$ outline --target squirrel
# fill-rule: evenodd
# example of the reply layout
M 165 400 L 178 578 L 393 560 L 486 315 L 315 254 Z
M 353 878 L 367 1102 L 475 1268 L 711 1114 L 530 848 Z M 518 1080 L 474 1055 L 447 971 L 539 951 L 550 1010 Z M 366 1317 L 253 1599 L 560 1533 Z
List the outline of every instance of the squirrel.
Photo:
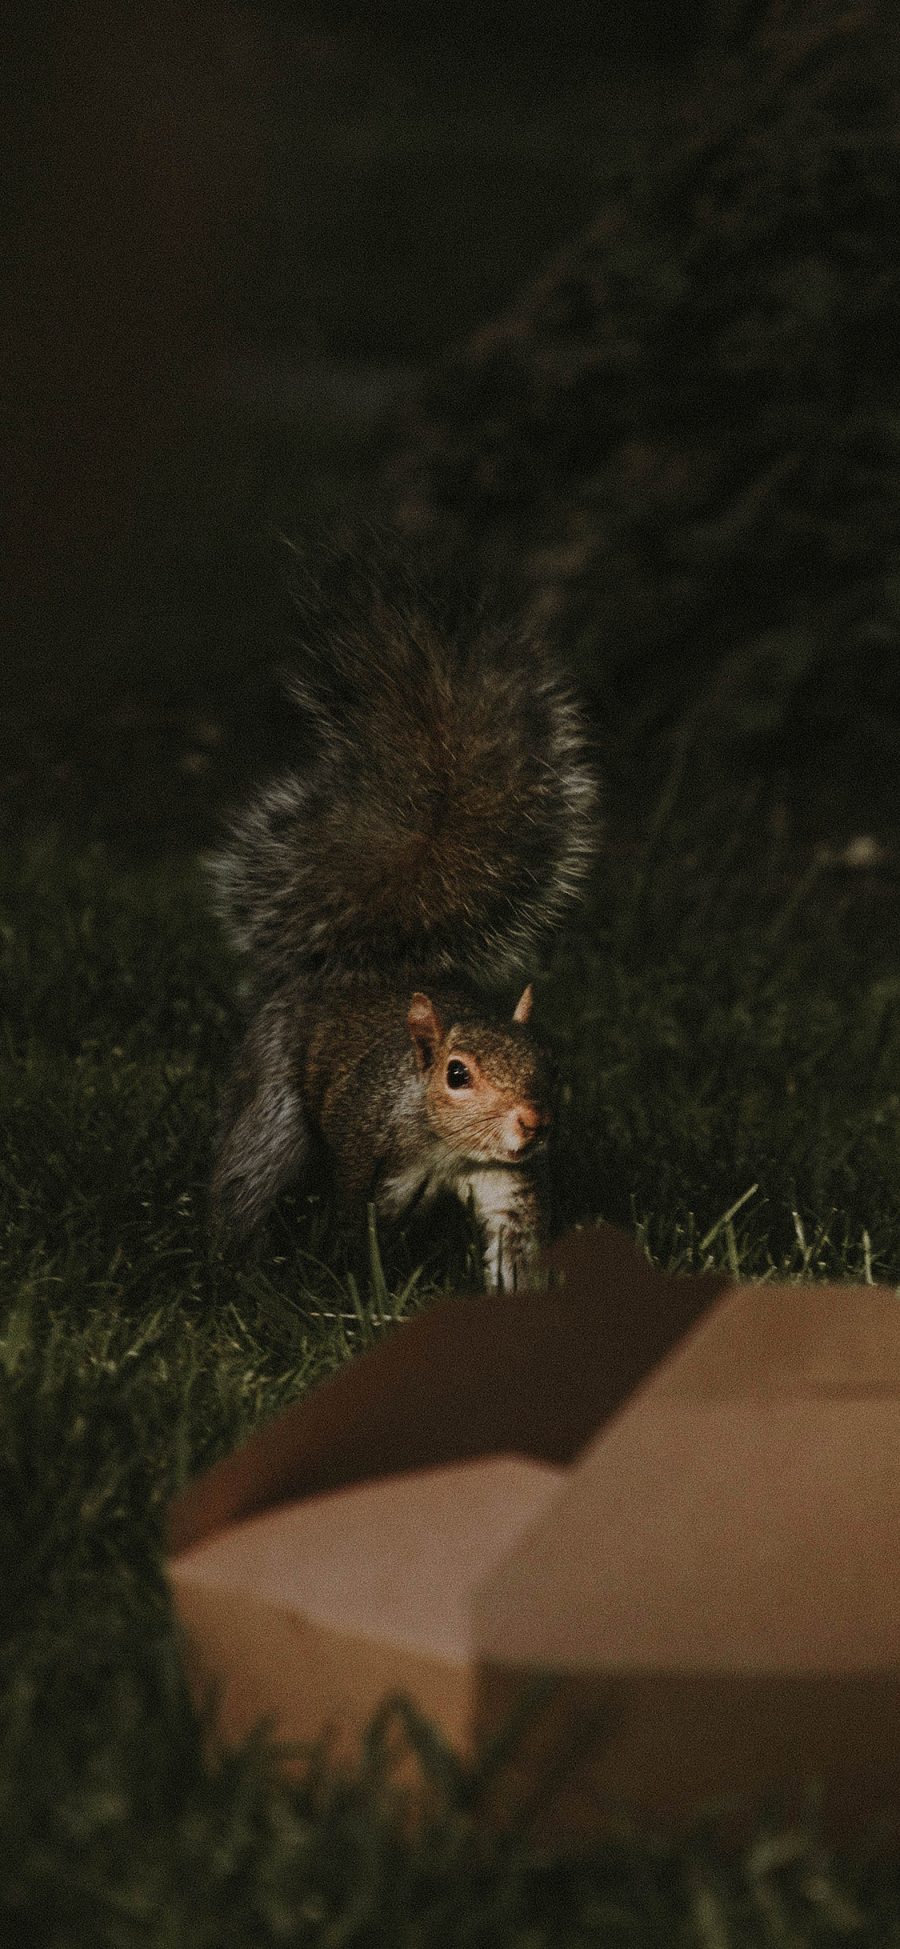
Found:
M 577 704 L 543 646 L 480 620 L 452 633 L 428 601 L 404 588 L 391 594 L 363 574 L 341 600 L 309 612 L 302 665 L 287 676 L 287 691 L 303 716 L 298 764 L 263 787 L 233 819 L 227 840 L 210 861 L 216 908 L 247 965 L 251 1018 L 226 1097 L 211 1199 L 218 1224 L 240 1234 L 255 1227 L 285 1184 L 306 1175 L 323 1150 L 347 1215 L 362 1217 L 369 1202 L 388 1221 L 448 1190 L 475 1211 L 488 1283 L 508 1290 L 530 1283 L 548 1219 L 540 1164 L 552 1118 L 551 1060 L 531 1032 L 532 980 L 518 987 L 537 947 L 582 885 L 594 852 L 596 787 Z M 503 1009 L 495 994 L 516 980 L 517 1000 Z

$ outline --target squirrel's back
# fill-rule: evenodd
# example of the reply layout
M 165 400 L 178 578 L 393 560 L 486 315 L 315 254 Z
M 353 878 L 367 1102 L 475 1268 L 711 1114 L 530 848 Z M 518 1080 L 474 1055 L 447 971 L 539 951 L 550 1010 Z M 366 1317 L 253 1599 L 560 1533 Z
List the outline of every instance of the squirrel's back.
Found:
M 463 976 L 492 984 L 518 972 L 581 883 L 593 852 L 596 793 L 582 723 L 570 690 L 540 646 L 482 623 L 460 636 L 447 634 L 427 604 L 370 587 L 352 607 L 335 610 L 313 630 L 288 689 L 308 720 L 303 763 L 268 784 L 234 821 L 229 842 L 212 863 L 220 909 L 258 987 L 272 989 L 286 979 L 403 975 L 406 970 Z

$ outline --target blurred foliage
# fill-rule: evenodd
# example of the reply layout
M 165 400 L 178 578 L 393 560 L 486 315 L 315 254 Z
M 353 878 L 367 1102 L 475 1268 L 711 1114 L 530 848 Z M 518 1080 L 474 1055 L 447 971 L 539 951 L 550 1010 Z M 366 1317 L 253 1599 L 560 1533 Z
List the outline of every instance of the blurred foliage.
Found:
M 819 763 L 851 745 L 857 764 L 894 768 L 900 748 L 900 173 L 900 47 L 895 24 L 875 0 L 773 0 L 701 59 L 672 106 L 666 140 L 606 193 L 596 218 L 499 319 L 449 354 L 412 406 L 384 472 L 385 499 L 400 525 L 442 557 L 460 550 L 503 587 L 525 625 L 547 631 L 570 654 L 593 701 L 609 764 L 627 771 L 655 732 L 702 733 L 732 764 L 735 739 L 757 760 Z
M 469 16 L 388 5 L 361 18 L 351 1 L 301 10 L 286 3 L 248 9 L 264 45 L 266 183 L 239 310 L 248 358 L 221 367 L 135 484 L 132 456 L 120 466 L 130 537 L 95 529 L 95 555 L 74 598 L 54 556 L 30 628 L 12 632 L 1 674 L 0 820 L 19 824 L 23 806 L 158 844 L 209 832 L 216 805 L 280 755 L 286 733 L 270 675 L 297 637 L 280 541 L 339 514 L 354 531 L 362 510 L 493 588 L 497 604 L 554 639 L 591 699 L 608 789 L 643 816 L 675 749 L 698 790 L 733 771 L 776 773 L 782 797 L 818 830 L 890 823 L 900 739 L 900 384 L 898 27 L 880 0 L 714 0 L 691 63 L 634 67 L 595 46 L 577 8 L 557 66 L 522 29 L 534 10 L 513 8 L 503 52 L 488 56 L 489 14 L 456 59 L 448 42 Z M 500 317 L 471 334 L 561 237 L 578 232 Z M 415 373 L 451 333 L 458 341 L 417 387 Z
M 500 44 L 507 59 L 520 46 L 532 57 L 537 47 L 542 56 L 602 53 L 615 57 L 642 55 L 652 58 L 676 58 L 695 47 L 708 29 L 710 14 L 720 11 L 724 0 L 674 0 L 663 10 L 652 0 L 630 0 L 624 9 L 612 0 L 570 0 L 564 9 L 552 10 L 532 0 L 457 0 L 450 9 L 440 0 L 382 0 L 376 10 L 365 0 L 259 0 L 260 10 L 334 27 L 361 30 L 375 43 L 414 48 L 456 47 L 463 59 L 470 61 L 489 43 Z

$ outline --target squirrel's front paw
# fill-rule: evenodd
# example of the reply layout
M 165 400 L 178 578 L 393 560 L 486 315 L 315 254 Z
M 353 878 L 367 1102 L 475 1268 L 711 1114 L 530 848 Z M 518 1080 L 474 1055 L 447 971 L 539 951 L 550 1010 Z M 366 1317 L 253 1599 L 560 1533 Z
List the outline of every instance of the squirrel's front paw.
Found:
M 533 1237 L 523 1238 L 510 1229 L 495 1241 L 491 1241 L 484 1253 L 486 1281 L 489 1288 L 508 1292 L 533 1290 L 543 1283 L 541 1254 L 537 1240 Z
M 482 1234 L 484 1267 L 487 1287 L 504 1291 L 530 1290 L 541 1284 L 540 1240 L 543 1230 L 537 1188 L 531 1178 L 505 1167 L 485 1167 L 471 1172 L 467 1187 L 468 1196 Z

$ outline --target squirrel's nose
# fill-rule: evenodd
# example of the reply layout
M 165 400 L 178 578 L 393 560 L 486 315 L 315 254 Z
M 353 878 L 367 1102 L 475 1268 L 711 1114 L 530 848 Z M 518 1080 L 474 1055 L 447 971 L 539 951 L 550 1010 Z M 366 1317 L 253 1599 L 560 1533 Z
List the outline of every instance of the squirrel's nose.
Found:
M 546 1128 L 550 1122 L 549 1112 L 539 1110 L 532 1105 L 523 1105 L 518 1108 L 517 1115 L 517 1123 L 520 1134 L 524 1142 L 531 1142 L 541 1130 Z

